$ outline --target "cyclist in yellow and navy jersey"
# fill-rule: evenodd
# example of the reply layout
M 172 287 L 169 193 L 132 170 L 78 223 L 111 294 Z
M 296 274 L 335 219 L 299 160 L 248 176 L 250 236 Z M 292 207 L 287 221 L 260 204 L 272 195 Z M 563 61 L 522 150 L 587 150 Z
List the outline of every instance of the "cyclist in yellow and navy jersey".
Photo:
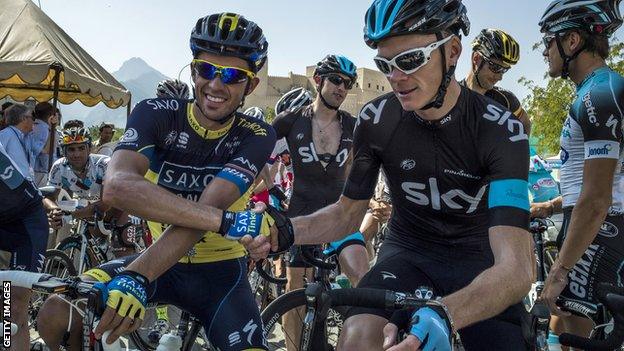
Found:
M 96 331 L 98 335 L 106 330 L 113 331 L 108 341 L 114 341 L 120 334 L 134 330 L 142 323 L 146 301 L 172 304 L 186 310 L 201 321 L 213 347 L 222 350 L 266 350 L 259 312 L 246 278 L 246 247 L 253 258 L 257 250 L 268 252 L 267 241 L 247 240 L 244 246 L 237 242 L 245 234 L 257 235 L 262 227 L 266 233 L 269 221 L 255 222 L 259 217 L 249 211 L 242 215 L 231 212 L 244 210 L 255 178 L 268 159 L 275 143 L 275 133 L 270 125 L 236 111 L 260 81 L 255 75 L 265 63 L 268 45 L 259 26 L 237 14 L 223 13 L 200 18 L 193 28 L 190 41 L 193 58 L 191 65 L 195 97 L 194 101 L 162 98 L 144 100 L 137 105 L 128 119 L 126 130 L 109 164 L 103 197 L 105 202 L 148 220 L 153 235 L 159 239 L 141 255 L 109 262 L 85 273 L 85 279 L 97 279 L 99 286 L 107 295 L 107 308 Z M 46 330 L 40 333 L 48 346 L 60 344 L 67 325 L 68 307 L 52 297 L 45 307 L 54 312 L 44 311 Z M 79 331 L 72 329 L 68 341 L 70 348 L 79 346 Z M 257 242 L 265 244 L 258 249 Z

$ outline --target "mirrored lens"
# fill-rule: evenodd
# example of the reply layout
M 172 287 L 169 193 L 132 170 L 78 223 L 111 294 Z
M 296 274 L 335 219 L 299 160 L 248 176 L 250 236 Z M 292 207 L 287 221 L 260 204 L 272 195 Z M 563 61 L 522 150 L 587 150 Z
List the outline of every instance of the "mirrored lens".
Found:
M 244 71 L 236 69 L 237 68 L 222 68 L 221 73 L 221 78 L 223 82 L 223 83 L 227 84 L 234 83 L 238 83 L 243 81 L 246 80 L 246 75 Z
M 196 63 L 196 68 L 199 75 L 203 78 L 209 80 L 211 80 L 215 78 L 217 72 L 217 68 L 215 66 L 208 63 L 202 62 L 198 62 L 200 63 Z
M 391 70 L 390 66 L 384 61 L 378 58 L 375 58 L 374 61 L 377 67 L 382 73 L 387 75 L 390 74 Z
M 345 89 L 350 90 L 348 89 L 352 89 L 353 83 L 350 79 L 345 79 L 337 75 L 330 75 L 326 78 L 333 84 L 337 86 L 344 83 Z
M 395 59 L 398 68 L 404 71 L 411 71 L 417 69 L 425 63 L 425 57 L 423 51 L 415 51 L 417 52 L 408 53 L 400 56 Z
M 221 75 L 221 81 L 225 84 L 233 84 L 242 82 L 247 79 L 247 74 L 245 71 L 232 67 L 222 67 L 220 68 L 214 65 L 207 62 L 196 62 L 196 68 L 198 73 L 201 77 L 205 79 L 210 80 L 214 79 L 217 75 Z

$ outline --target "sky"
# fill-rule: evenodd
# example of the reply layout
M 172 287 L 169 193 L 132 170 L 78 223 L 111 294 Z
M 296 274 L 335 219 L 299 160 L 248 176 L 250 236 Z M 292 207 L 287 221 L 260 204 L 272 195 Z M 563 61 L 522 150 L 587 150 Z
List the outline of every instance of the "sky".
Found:
M 269 43 L 269 74 L 275 76 L 286 76 L 290 71 L 304 75 L 306 66 L 315 64 L 328 53 L 347 55 L 358 67 L 376 68 L 372 60 L 376 52 L 366 46 L 363 40 L 364 15 L 372 0 L 318 0 L 308 1 L 286 0 L 179 0 L 175 1 L 155 0 L 101 0 L 97 1 L 71 0 L 34 0 L 46 13 L 109 72 L 119 69 L 123 62 L 133 57 L 141 57 L 150 65 L 169 77 L 178 77 L 178 73 L 191 59 L 189 44 L 190 31 L 197 19 L 209 14 L 221 12 L 236 12 L 259 24 Z M 540 0 L 464 0 L 471 23 L 470 35 L 462 39 L 464 49 L 457 68 L 457 78 L 462 79 L 470 69 L 470 43 L 483 27 L 498 28 L 510 33 L 521 45 L 520 62 L 509 71 L 499 85 L 512 91 L 522 99 L 528 94 L 528 89 L 517 82 L 519 78 L 525 77 L 539 83 L 543 83 L 546 66 L 540 51 L 532 50 L 533 44 L 541 41 L 538 24 L 539 18 L 550 1 Z M 623 29 L 619 29 L 615 36 L 623 38 Z M 182 78 L 188 77 L 188 69 Z

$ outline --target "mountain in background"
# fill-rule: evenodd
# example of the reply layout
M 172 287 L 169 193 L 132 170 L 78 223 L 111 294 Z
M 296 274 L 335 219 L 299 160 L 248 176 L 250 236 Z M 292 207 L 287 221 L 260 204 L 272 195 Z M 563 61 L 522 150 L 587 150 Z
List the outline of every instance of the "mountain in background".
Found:
M 115 78 L 132 93 L 132 105 L 133 105 L 144 99 L 154 97 L 157 83 L 169 78 L 150 66 L 142 58 L 134 57 L 124 62 L 118 71 L 111 73 Z M 62 105 L 61 110 L 64 122 L 73 119 L 83 120 L 86 126 L 97 125 L 104 121 L 111 122 L 121 128 L 125 127 L 127 107 L 122 107 L 115 109 L 110 109 L 101 103 L 93 107 L 87 107 L 78 102 L 68 105 Z

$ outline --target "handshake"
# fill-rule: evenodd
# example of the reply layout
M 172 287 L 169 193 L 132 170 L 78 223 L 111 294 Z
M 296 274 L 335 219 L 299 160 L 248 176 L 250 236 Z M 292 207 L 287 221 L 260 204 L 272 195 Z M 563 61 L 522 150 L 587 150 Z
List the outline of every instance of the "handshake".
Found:
M 289 249 L 294 244 L 294 230 L 290 219 L 286 217 L 284 213 L 269 205 L 264 212 L 257 212 L 257 209 L 237 212 L 225 211 L 223 213 L 219 231 L 226 239 L 239 241 L 244 245 L 252 259 L 256 259 L 265 258 L 268 254 L 269 250 L 273 253 L 281 253 Z

